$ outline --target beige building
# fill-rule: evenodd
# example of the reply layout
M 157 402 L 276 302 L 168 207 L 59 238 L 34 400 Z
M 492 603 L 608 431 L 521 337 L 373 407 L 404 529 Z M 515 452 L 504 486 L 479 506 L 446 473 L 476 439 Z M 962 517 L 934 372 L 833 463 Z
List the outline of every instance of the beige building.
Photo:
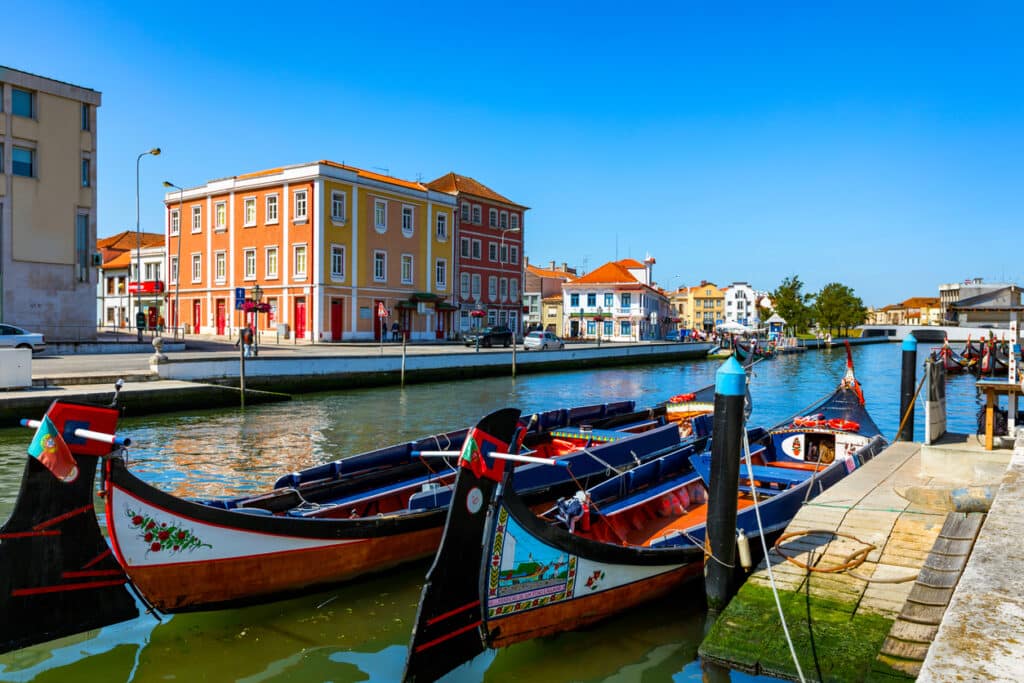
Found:
M 561 293 L 543 298 L 541 305 L 540 324 L 544 330 L 552 332 L 560 337 L 564 337 L 563 322 L 563 297 Z
M 96 110 L 102 101 L 100 92 L 9 68 L 0 67 L 0 258 L 0 321 L 21 325 L 54 338 L 95 338 L 96 245 Z

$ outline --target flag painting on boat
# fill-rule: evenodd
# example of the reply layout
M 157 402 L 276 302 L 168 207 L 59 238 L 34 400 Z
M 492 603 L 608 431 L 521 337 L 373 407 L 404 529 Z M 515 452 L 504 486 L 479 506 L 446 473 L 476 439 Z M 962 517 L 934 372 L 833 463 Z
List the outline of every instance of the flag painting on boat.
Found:
M 65 483 L 72 483 L 78 477 L 78 470 L 75 459 L 54 424 L 48 416 L 44 416 L 28 448 L 28 453 L 39 460 L 55 477 Z

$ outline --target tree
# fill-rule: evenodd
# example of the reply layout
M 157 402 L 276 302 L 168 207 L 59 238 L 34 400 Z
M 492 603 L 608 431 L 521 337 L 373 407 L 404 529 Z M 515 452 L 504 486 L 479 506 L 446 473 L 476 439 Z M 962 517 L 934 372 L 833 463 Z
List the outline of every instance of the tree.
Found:
M 800 280 L 797 274 L 784 279 L 771 295 L 777 313 L 786 320 L 787 324 L 798 332 L 806 330 L 810 320 L 809 304 L 813 301 L 814 295 L 802 293 L 804 284 Z
M 815 316 L 819 325 L 827 328 L 830 333 L 834 327 L 838 331 L 844 327 L 848 332 L 849 327 L 863 323 L 866 311 L 863 301 L 855 295 L 854 291 L 849 287 L 840 283 L 834 282 L 825 285 L 816 296 L 813 308 Z

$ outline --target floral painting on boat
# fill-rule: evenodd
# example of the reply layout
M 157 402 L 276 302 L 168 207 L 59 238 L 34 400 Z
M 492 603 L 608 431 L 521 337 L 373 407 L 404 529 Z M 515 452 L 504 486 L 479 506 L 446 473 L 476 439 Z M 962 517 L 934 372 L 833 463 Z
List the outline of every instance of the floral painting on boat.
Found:
M 147 555 L 151 553 L 161 553 L 174 554 L 186 551 L 193 551 L 200 548 L 212 548 L 211 544 L 203 543 L 191 530 L 173 524 L 169 525 L 165 522 L 161 522 L 153 517 L 139 513 L 129 508 L 125 510 L 126 516 L 137 531 L 138 538 L 148 546 Z

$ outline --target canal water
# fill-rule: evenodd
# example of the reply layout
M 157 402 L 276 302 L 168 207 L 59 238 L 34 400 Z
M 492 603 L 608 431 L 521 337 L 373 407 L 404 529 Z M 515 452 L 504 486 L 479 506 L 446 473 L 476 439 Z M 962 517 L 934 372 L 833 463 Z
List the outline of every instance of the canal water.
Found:
M 131 467 L 139 476 L 168 491 L 182 496 L 224 496 L 267 487 L 282 473 L 373 448 L 471 424 L 484 413 L 510 404 L 528 411 L 628 399 L 645 406 L 711 384 L 720 361 L 693 362 L 415 385 L 299 396 L 291 402 L 236 410 L 198 410 L 192 413 L 122 420 L 119 431 L 133 439 Z M 398 681 L 427 563 L 420 563 L 320 594 L 250 608 L 156 618 L 152 616 L 0 656 L 0 681 L 239 681 L 252 682 L 319 681 Z M 459 681 L 701 681 L 702 675 L 696 652 L 706 626 L 702 587 L 697 584 L 665 600 L 588 629 L 520 644 L 499 652 L 487 652 L 447 679 Z M 752 424 L 770 426 L 799 413 L 835 388 L 845 369 L 845 350 L 838 348 L 780 357 L 757 365 L 751 385 L 753 403 Z M 890 440 L 898 427 L 900 345 L 880 344 L 854 347 L 853 356 L 871 415 Z M 0 517 L 6 517 L 15 499 L 31 431 L 0 429 Z M 972 376 L 948 379 L 949 431 L 975 433 L 978 404 Z M 922 438 L 923 406 L 918 402 L 916 435 Z M 733 672 L 732 681 L 763 680 Z M 918 352 L 921 363 L 930 347 L 921 345 Z

